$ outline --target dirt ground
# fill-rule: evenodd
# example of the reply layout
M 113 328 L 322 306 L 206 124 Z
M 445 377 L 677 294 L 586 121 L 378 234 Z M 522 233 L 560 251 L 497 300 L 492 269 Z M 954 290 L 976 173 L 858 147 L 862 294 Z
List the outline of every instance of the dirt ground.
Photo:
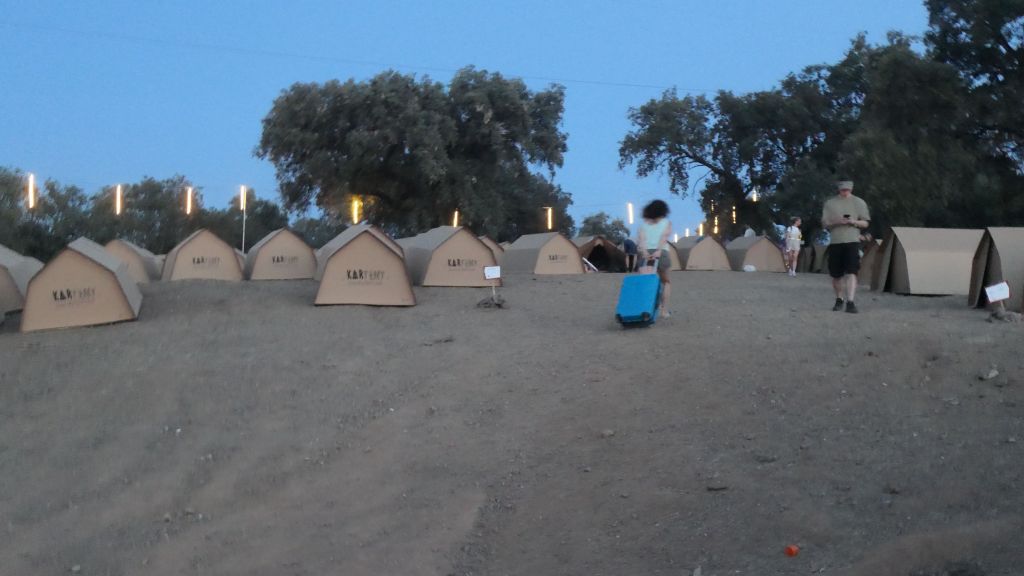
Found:
M 861 292 L 859 315 L 832 312 L 827 278 L 815 275 L 674 272 L 673 317 L 648 329 L 621 330 L 612 315 L 621 275 L 553 277 L 512 276 L 502 291 L 509 309 L 477 309 L 489 289 L 418 289 L 415 308 L 313 307 L 314 282 L 174 283 L 147 285 L 140 321 L 112 326 L 20 335 L 13 315 L 0 328 L 0 573 L 110 575 L 670 575 L 785 574 L 990 576 L 1021 574 L 1024 557 L 1024 324 L 989 323 L 961 297 L 923 298 Z

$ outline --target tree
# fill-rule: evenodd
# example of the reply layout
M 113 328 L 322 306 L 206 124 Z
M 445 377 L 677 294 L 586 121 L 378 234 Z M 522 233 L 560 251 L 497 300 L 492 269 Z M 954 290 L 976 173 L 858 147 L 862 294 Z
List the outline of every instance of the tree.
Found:
M 679 98 L 671 91 L 630 112 L 634 127 L 620 146 L 620 166 L 635 165 L 639 176 L 668 172 L 671 192 L 684 196 L 697 190 L 710 224 L 717 217 L 721 231 L 735 235 L 745 223 L 772 231 L 772 225 L 796 214 L 804 218 L 806 236 L 814 237 L 822 204 L 833 193 L 832 182 L 847 177 L 856 180 L 858 193 L 871 205 L 875 230 L 882 233 L 888 225 L 956 227 L 1010 224 L 1024 220 L 1024 198 L 1011 192 L 1019 188 L 1020 178 L 1006 168 L 1013 163 L 1008 155 L 993 158 L 985 152 L 991 149 L 973 126 L 977 115 L 970 96 L 971 87 L 953 67 L 913 50 L 914 39 L 892 32 L 885 45 L 871 46 L 859 35 L 841 60 L 835 64 L 812 66 L 785 78 L 778 89 L 743 95 L 719 92 L 712 101 L 700 96 Z M 751 189 L 759 190 L 762 202 L 748 202 Z M 698 190 L 690 188 L 691 175 L 704 185 Z M 737 223 L 731 225 L 731 212 L 735 206 Z
M 246 195 L 245 249 L 247 250 L 254 244 L 271 232 L 288 225 L 288 218 L 279 205 L 268 200 L 256 198 L 255 189 L 247 188 Z M 206 210 L 201 213 L 199 220 L 200 226 L 208 229 L 229 244 L 238 249 L 242 249 L 243 216 L 240 206 L 240 197 L 233 196 L 226 210 Z
M 629 229 L 621 219 L 615 219 L 610 221 L 610 216 L 603 211 L 586 217 L 585 217 L 580 227 L 579 234 L 583 236 L 600 235 L 616 245 L 621 244 L 629 235 Z
M 361 201 L 366 219 L 404 236 L 446 223 L 457 208 L 463 221 L 478 231 L 497 237 L 507 236 L 510 230 L 529 229 L 544 205 L 556 208 L 558 222 L 572 222 L 564 211 L 570 196 L 534 171 L 545 168 L 550 176 L 562 165 L 567 136 L 559 130 L 563 111 L 564 91 L 559 85 L 540 92 L 530 92 L 521 80 L 507 79 L 498 74 L 466 68 L 457 73 L 446 90 L 442 84 L 389 71 L 363 82 L 295 84 L 276 99 L 263 124 L 263 133 L 255 154 L 274 163 L 284 203 L 287 210 L 304 210 L 313 204 L 332 213 L 343 213 L 354 198 Z
M 24 217 L 24 207 L 25 181 L 24 176 L 21 172 L 0 167 L 0 244 L 18 252 L 24 252 L 23 238 L 17 231 L 22 222 Z
M 203 209 L 203 197 L 201 189 L 193 187 L 192 214 L 186 214 L 186 189 L 192 185 L 186 177 L 178 175 L 160 181 L 147 176 L 137 183 L 122 185 L 123 204 L 121 215 L 115 215 L 115 187 L 106 187 L 92 198 L 90 209 L 89 237 L 99 243 L 105 243 L 115 238 L 121 238 L 158 254 L 166 253 L 199 226 Z
M 347 228 L 344 222 L 335 216 L 326 213 L 318 218 L 301 217 L 292 222 L 290 228 L 307 242 L 311 246 L 315 249 L 322 247 L 328 242 Z
M 992 152 L 1010 158 L 1020 172 L 1024 167 L 1024 112 L 1020 104 L 1024 99 L 1024 0 L 926 0 L 929 16 L 929 29 L 925 38 L 933 57 L 940 62 L 948 64 L 957 70 L 972 88 L 972 115 L 977 119 L 974 135 L 989 146 Z

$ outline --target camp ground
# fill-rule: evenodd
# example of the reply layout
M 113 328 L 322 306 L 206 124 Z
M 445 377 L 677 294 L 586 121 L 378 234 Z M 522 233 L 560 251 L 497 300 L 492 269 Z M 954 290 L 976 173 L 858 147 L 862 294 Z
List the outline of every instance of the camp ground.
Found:
M 727 271 L 731 269 L 727 253 L 724 247 L 711 236 L 693 236 L 683 238 L 673 244 L 678 255 L 680 269 L 695 271 Z
M 24 256 L 0 244 L 0 316 L 6 313 L 22 310 L 29 280 L 43 267 L 42 263 L 33 258 Z
M 245 276 L 251 280 L 273 280 L 312 279 L 316 271 L 316 260 L 313 249 L 295 233 L 285 228 L 281 228 L 270 233 L 251 247 L 246 257 Z
M 318 265 L 315 277 L 320 282 L 314 304 L 321 305 L 357 304 L 379 306 L 413 306 L 416 302 L 404 261 L 402 248 L 377 227 L 363 224 L 350 227 L 330 241 L 317 252 Z
M 894 227 L 887 234 L 880 249 L 878 271 L 871 285 L 872 290 L 879 290 L 902 294 L 927 295 L 968 295 L 970 291 L 972 262 L 983 235 L 984 230 Z
M 582 236 L 571 240 L 577 246 L 580 256 L 588 261 L 600 271 L 621 272 L 625 271 L 625 254 L 616 246 L 600 235 Z
M 403 249 L 407 270 L 414 285 L 441 287 L 471 287 L 500 286 L 500 279 L 488 280 L 484 278 L 484 268 L 498 265 L 490 248 L 464 227 L 441 226 L 413 237 L 403 238 L 396 241 Z
M 162 279 L 166 281 L 175 280 L 200 279 L 232 281 L 239 281 L 243 279 L 242 263 L 244 259 L 239 252 L 208 230 L 200 229 L 189 236 L 168 253 L 163 268 Z
M 1013 311 L 1022 312 L 1024 308 L 1024 227 L 990 227 L 985 232 L 973 257 L 970 290 L 967 303 L 973 307 L 982 307 L 988 304 L 985 288 L 1002 282 L 1008 282 L 1011 297 L 1003 302 L 1004 307 Z
M 113 239 L 103 247 L 127 266 L 129 273 L 137 283 L 147 283 L 151 281 L 160 279 L 161 269 L 154 254 L 147 250 L 123 239 Z
M 137 319 L 141 307 L 142 295 L 126 265 L 99 245 L 85 238 L 79 238 L 70 244 L 45 265 L 29 282 L 21 323 L 21 331 L 26 332 L 49 329 L 107 324 Z
M 482 235 L 477 237 L 486 245 L 490 248 L 498 265 L 500 266 L 502 262 L 504 253 L 504 247 L 486 235 Z
M 522 272 L 540 275 L 584 274 L 583 261 L 575 244 L 558 232 L 549 232 L 521 236 L 505 251 L 503 270 L 510 272 Z
M 781 250 L 766 237 L 762 236 L 739 237 L 732 241 L 725 247 L 731 268 L 737 271 L 743 271 L 745 266 L 753 266 L 757 272 L 785 272 L 786 270 Z

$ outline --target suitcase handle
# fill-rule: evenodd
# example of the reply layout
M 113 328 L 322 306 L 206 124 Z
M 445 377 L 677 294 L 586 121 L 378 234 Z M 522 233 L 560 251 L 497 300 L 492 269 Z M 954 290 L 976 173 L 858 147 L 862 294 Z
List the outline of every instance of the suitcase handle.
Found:
M 657 273 L 660 260 L 660 256 L 649 256 L 639 268 L 637 272 L 644 273 Z M 649 268 L 649 271 L 645 272 L 644 270 Z

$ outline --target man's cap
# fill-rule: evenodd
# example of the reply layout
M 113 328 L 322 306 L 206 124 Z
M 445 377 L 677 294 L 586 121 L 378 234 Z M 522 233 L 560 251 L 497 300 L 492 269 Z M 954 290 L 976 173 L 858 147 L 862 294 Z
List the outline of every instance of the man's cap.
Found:
M 845 180 L 843 181 L 838 181 L 836 184 L 836 190 L 842 190 L 846 189 L 852 191 L 854 187 L 853 181 Z

